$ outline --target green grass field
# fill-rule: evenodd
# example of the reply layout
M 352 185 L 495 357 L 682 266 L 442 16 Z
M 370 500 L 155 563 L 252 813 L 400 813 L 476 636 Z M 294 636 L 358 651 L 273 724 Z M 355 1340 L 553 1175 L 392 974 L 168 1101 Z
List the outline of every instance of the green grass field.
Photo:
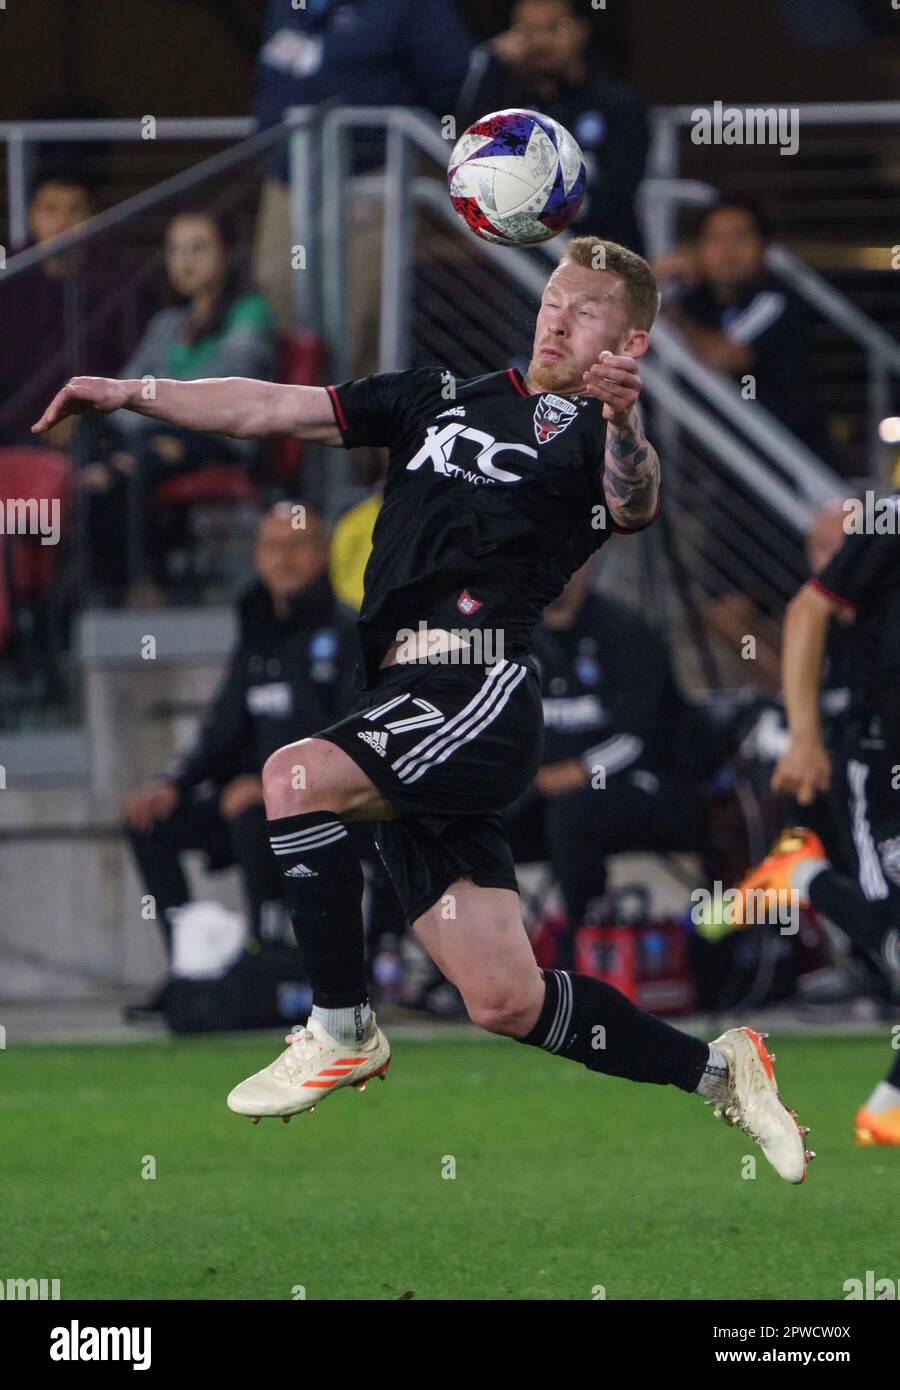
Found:
M 742 1156 L 759 1152 L 741 1134 L 725 1129 L 695 1097 L 591 1075 L 582 1068 L 502 1040 L 395 1042 L 391 1073 L 361 1094 L 343 1090 L 311 1115 L 253 1125 L 228 1113 L 223 1096 L 234 1082 L 271 1059 L 278 1040 L 260 1035 L 115 1046 L 20 1046 L 0 1053 L 0 1126 L 3 1136 L 0 1277 L 60 1277 L 62 1298 L 290 1299 L 301 1285 L 309 1299 L 589 1299 L 600 1284 L 609 1299 L 841 1299 L 844 1280 L 866 1274 L 900 1278 L 897 1238 L 900 1150 L 861 1150 L 852 1145 L 853 1111 L 891 1059 L 883 1038 L 784 1037 L 777 1041 L 781 1092 L 811 1126 L 819 1157 L 802 1188 L 784 1185 L 759 1155 L 755 1180 L 742 1179 Z M 146 1155 L 155 1159 L 156 1178 L 141 1178 Z M 455 1159 L 456 1178 L 445 1179 L 446 1155 Z

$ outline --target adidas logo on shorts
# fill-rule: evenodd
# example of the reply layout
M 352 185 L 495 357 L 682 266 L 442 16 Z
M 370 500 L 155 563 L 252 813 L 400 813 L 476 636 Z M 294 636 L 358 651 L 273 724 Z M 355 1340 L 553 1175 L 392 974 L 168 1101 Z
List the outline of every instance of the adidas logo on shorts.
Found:
M 356 735 L 368 744 L 382 757 L 386 756 L 386 747 L 388 736 L 387 732 L 361 731 Z
M 291 868 L 285 871 L 285 877 L 316 877 L 319 875 L 302 863 L 298 863 Z

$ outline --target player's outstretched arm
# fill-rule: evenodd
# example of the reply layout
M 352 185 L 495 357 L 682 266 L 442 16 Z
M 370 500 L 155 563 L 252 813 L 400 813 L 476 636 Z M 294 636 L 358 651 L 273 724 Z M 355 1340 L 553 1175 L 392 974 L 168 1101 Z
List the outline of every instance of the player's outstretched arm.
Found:
M 637 362 L 633 357 L 604 352 L 584 375 L 585 391 L 603 401 L 607 430 L 604 465 L 604 492 L 614 523 L 624 529 L 636 529 L 652 521 L 657 509 L 660 481 L 660 467 L 656 450 L 646 437 L 636 408 L 642 387 Z
M 56 395 L 31 432 L 42 434 L 63 419 L 79 414 L 107 414 L 123 408 L 176 426 L 239 438 L 263 438 L 275 435 L 287 435 L 336 447 L 343 446 L 328 394 L 324 388 L 281 384 L 236 377 L 185 382 L 165 379 L 120 380 L 94 377 L 73 377 Z
M 827 790 L 830 780 L 830 760 L 824 746 L 819 712 L 820 690 L 829 625 L 838 606 L 808 582 L 787 606 L 782 639 L 782 680 L 789 735 L 789 742 L 773 773 L 772 788 L 777 794 L 794 795 L 800 805 L 810 805 L 819 793 Z

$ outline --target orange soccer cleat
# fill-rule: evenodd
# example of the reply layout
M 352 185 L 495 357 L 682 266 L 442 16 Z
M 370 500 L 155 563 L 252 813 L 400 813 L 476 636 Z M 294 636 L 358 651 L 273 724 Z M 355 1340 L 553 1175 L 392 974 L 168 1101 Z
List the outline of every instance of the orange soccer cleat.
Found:
M 733 903 L 733 925 L 737 927 L 777 921 L 795 906 L 802 908 L 809 906 L 806 890 L 810 866 L 828 863 L 823 844 L 814 832 L 804 827 L 791 827 L 782 831 L 766 857 L 748 873 L 734 891 L 737 896 Z
M 867 1110 L 864 1105 L 857 1113 L 855 1120 L 855 1140 L 859 1146 L 900 1145 L 900 1107 L 889 1108 L 878 1112 Z

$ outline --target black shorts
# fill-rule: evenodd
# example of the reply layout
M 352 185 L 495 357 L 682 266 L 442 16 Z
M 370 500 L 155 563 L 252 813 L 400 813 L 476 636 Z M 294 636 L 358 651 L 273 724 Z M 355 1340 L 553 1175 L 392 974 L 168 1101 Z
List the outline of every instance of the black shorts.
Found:
M 361 693 L 348 717 L 316 735 L 339 746 L 358 764 L 397 813 L 397 820 L 373 824 L 375 842 L 409 921 L 413 921 L 435 903 L 458 877 L 468 877 L 479 886 L 517 889 L 513 857 L 499 812 L 529 787 L 541 762 L 543 723 L 539 678 L 532 665 L 503 658 L 492 665 L 405 663 L 382 671 L 375 685 Z
M 879 720 L 863 721 L 849 725 L 842 746 L 843 757 L 834 758 L 833 789 L 837 803 L 844 802 L 843 814 L 837 814 L 842 838 L 843 862 L 857 879 L 866 899 L 875 904 L 882 904 L 891 912 L 896 926 L 900 927 L 900 790 L 896 785 L 900 756 L 900 739 L 893 730 L 886 737 Z

